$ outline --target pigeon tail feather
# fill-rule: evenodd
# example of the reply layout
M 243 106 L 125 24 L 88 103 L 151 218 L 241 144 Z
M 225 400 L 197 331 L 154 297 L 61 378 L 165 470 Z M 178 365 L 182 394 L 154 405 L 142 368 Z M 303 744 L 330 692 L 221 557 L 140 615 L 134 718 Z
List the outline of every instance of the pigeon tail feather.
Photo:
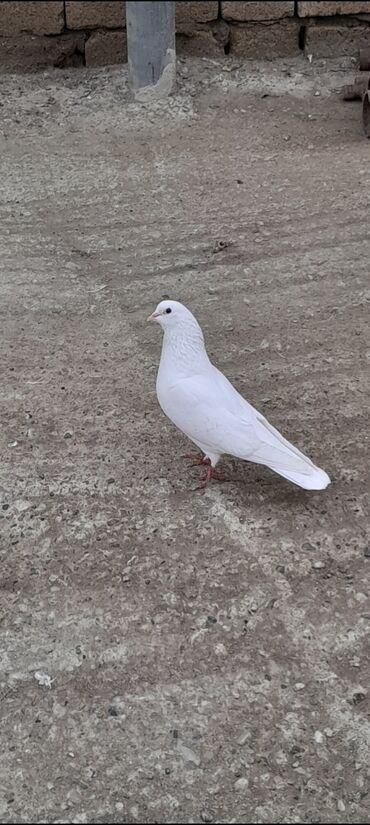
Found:
M 305 489 L 318 490 L 326 488 L 330 482 L 330 478 L 325 471 L 314 465 L 312 461 L 282 436 L 280 432 L 269 423 L 263 416 L 257 415 L 257 423 L 262 426 L 258 430 L 258 434 L 262 442 L 251 457 L 252 461 L 266 466 L 293 483 Z
M 268 467 L 289 481 L 302 488 L 308 490 L 324 490 L 330 483 L 330 479 L 327 473 L 323 470 L 317 467 L 313 467 L 310 474 L 304 474 L 292 471 L 285 471 L 269 463 Z

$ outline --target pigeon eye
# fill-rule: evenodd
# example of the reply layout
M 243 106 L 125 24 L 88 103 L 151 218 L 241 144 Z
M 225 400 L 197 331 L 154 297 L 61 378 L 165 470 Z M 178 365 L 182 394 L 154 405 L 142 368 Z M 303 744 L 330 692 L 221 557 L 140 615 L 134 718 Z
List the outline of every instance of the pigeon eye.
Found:
M 167 307 L 165 311 L 167 315 L 168 314 L 172 312 L 172 311 L 170 307 Z

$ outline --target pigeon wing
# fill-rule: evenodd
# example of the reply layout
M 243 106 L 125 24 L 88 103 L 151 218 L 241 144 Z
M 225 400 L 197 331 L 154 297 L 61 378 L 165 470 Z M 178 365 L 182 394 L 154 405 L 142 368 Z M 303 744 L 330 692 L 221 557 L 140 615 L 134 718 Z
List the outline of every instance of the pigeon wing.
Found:
M 158 400 L 164 412 L 191 440 L 200 445 L 204 451 L 220 455 L 224 453 L 239 456 L 250 454 L 257 446 L 252 416 L 247 408 L 252 409 L 245 401 L 246 410 L 243 416 L 240 414 L 239 403 L 233 394 L 238 395 L 232 386 L 225 380 L 233 392 L 229 396 L 228 387 L 223 387 L 221 382 L 216 380 L 211 371 L 209 376 L 202 374 L 176 380 L 158 393 Z

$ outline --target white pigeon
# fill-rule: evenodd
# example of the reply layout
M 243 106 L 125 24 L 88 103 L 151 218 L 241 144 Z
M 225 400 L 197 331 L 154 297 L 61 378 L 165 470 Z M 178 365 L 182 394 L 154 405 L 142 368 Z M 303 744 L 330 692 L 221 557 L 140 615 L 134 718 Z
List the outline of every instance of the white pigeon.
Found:
M 158 304 L 156 309 L 148 319 L 159 323 L 164 333 L 162 350 L 156 385 L 158 400 L 164 414 L 199 447 L 203 454 L 195 463 L 207 465 L 207 470 L 201 481 L 201 486 L 206 486 L 210 478 L 219 476 L 216 466 L 222 454 L 229 454 L 235 457 L 264 465 L 300 487 L 310 490 L 325 489 L 331 481 L 327 473 L 313 464 L 311 460 L 290 443 L 255 409 L 241 396 L 228 380 L 210 361 L 206 351 L 202 330 L 192 313 L 180 302 L 165 300 Z

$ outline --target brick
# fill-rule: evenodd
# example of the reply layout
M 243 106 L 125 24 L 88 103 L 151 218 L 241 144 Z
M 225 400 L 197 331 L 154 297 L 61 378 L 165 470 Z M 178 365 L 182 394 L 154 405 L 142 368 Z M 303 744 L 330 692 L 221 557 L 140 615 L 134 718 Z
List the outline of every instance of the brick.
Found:
M 86 66 L 91 67 L 119 64 L 127 62 L 127 51 L 126 32 L 122 30 L 120 31 L 99 31 L 93 32 L 86 42 L 85 51 Z
M 220 20 L 212 24 L 199 25 L 199 26 L 186 33 L 178 33 L 176 36 L 176 44 L 178 55 L 199 56 L 214 56 L 219 57 L 224 55 L 224 48 L 229 39 L 229 27 L 224 21 Z
M 57 34 L 63 31 L 64 25 L 64 2 L 42 2 L 0 2 L 0 35 L 13 36 L 25 32 L 38 35 L 45 34 Z
M 221 13 L 223 18 L 227 20 L 232 20 L 244 22 L 247 21 L 256 21 L 278 19 L 285 17 L 294 15 L 294 2 L 281 2 L 277 0 L 277 2 L 222 2 L 221 7 Z
M 358 56 L 359 49 L 370 45 L 370 28 L 363 24 L 347 26 L 345 24 L 341 25 L 334 25 L 319 23 L 313 24 L 306 27 L 305 48 L 306 54 L 311 54 L 316 57 L 333 58 L 344 56 Z
M 65 4 L 67 29 L 102 28 L 122 28 L 125 24 L 125 2 L 88 2 L 77 2 L 67 0 Z
M 298 2 L 298 14 L 300 17 L 311 16 L 323 16 L 357 14 L 366 13 L 370 13 L 370 2 L 351 2 L 344 0 L 341 2 Z
M 27 34 L 0 38 L 0 72 L 33 72 L 43 70 L 49 67 L 65 68 L 75 66 L 82 66 L 84 62 L 84 53 L 85 35 L 81 33 L 68 33 L 53 37 L 38 36 Z
M 176 31 L 186 33 L 196 27 L 197 23 L 204 23 L 217 20 L 218 16 L 218 2 L 203 2 L 203 0 L 199 0 L 199 2 L 176 2 Z
M 266 23 L 252 23 L 242 26 L 230 25 L 230 53 L 245 59 L 266 59 L 278 57 L 286 57 L 301 54 L 298 43 L 299 25 L 296 19 Z

